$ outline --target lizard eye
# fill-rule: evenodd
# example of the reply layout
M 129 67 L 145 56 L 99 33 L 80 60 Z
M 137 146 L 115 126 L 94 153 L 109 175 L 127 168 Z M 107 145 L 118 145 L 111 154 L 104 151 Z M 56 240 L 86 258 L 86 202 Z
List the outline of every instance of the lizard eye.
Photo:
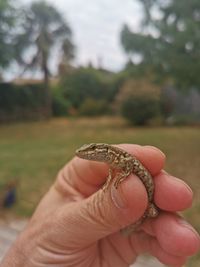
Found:
M 91 143 L 90 146 L 90 148 L 94 149 L 96 146 L 96 144 L 95 143 Z

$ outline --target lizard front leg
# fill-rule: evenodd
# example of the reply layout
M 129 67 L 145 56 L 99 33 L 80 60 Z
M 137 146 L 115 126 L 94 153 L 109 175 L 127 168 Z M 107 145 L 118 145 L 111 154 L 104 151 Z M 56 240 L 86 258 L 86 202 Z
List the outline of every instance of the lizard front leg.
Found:
M 122 172 L 120 173 L 118 173 L 114 179 L 114 187 L 117 189 L 118 188 L 120 183 L 127 177 L 126 173 Z
M 116 189 L 117 189 L 121 182 L 127 178 L 131 173 L 132 172 L 121 172 L 117 174 L 114 179 L 114 185 Z
M 120 183 L 125 179 L 126 179 L 127 175 L 128 177 L 130 173 L 128 172 L 129 173 L 123 172 L 117 173 L 115 177 L 114 174 L 115 176 L 114 171 L 112 168 L 109 168 L 109 173 L 105 183 L 102 188 L 104 192 L 107 190 L 110 185 L 113 179 L 114 181 L 114 185 L 116 189 L 117 189 Z
M 118 173 L 117 174 L 115 178 L 115 180 L 114 185 L 116 189 L 118 188 L 119 184 L 129 176 L 132 172 L 132 166 L 130 163 L 130 167 L 128 164 L 124 170 L 122 170 Z
M 109 173 L 105 183 L 104 184 L 102 188 L 103 191 L 105 192 L 107 190 L 111 183 L 113 178 L 114 178 L 114 172 L 112 168 L 109 168 Z

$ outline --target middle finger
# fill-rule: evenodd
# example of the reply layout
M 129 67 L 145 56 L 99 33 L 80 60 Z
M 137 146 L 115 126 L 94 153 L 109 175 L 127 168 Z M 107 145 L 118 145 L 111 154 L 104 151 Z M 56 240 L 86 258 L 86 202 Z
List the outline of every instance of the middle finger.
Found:
M 142 227 L 145 232 L 155 237 L 158 241 L 161 247 L 167 252 L 173 255 L 178 256 L 190 256 L 194 254 L 199 250 L 200 246 L 200 239 L 198 234 L 192 226 L 188 224 L 185 220 L 178 215 L 174 213 L 165 212 L 161 212 L 157 218 L 148 220 Z

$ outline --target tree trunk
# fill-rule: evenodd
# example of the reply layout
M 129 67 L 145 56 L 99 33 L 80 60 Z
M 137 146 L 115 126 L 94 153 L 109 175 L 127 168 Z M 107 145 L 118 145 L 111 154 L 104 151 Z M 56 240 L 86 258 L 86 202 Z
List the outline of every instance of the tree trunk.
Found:
M 52 97 L 50 89 L 49 80 L 49 72 L 47 64 L 47 60 L 44 54 L 43 56 L 43 65 L 42 67 L 44 76 L 43 78 L 44 88 L 45 96 L 45 100 L 46 114 L 45 114 L 49 119 L 52 115 Z

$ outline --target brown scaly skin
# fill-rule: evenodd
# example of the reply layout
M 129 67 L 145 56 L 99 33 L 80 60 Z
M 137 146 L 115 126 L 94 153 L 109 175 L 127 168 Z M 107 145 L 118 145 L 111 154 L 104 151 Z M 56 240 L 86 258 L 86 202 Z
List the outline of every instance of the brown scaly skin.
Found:
M 154 188 L 153 178 L 146 168 L 142 164 L 140 161 L 130 154 L 123 150 L 117 147 L 108 144 L 100 143 L 91 143 L 93 144 L 84 145 L 76 151 L 76 155 L 81 158 L 88 160 L 98 161 L 107 163 L 110 167 L 108 176 L 106 182 L 103 187 L 103 189 L 105 192 L 114 180 L 114 186 L 117 188 L 124 179 L 125 179 L 132 173 L 136 174 L 140 179 L 143 183 L 146 189 L 148 197 L 148 203 L 149 201 L 148 207 L 146 211 L 142 217 L 135 223 L 130 225 L 122 230 L 122 233 L 126 235 L 130 234 L 134 231 L 143 223 L 146 218 L 150 218 L 157 217 L 158 213 L 159 213 L 157 208 L 153 202 Z

